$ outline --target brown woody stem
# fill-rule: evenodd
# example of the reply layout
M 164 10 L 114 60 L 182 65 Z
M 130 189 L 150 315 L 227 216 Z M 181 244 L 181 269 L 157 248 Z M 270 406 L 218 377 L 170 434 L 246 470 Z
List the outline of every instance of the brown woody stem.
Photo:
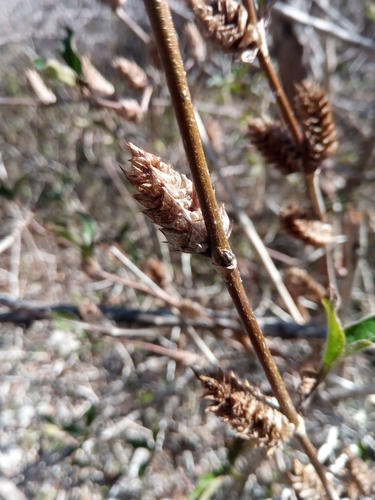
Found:
M 145 5 L 155 37 L 177 119 L 187 158 L 199 199 L 210 240 L 213 264 L 221 275 L 232 299 L 270 384 L 283 412 L 291 422 L 299 428 L 301 420 L 293 404 L 275 363 L 269 350 L 262 332 L 257 322 L 243 286 L 236 262 L 223 229 L 196 121 L 177 38 L 167 0 L 144 0 Z M 314 448 L 304 433 L 301 442 L 321 478 L 330 500 L 334 498 L 323 469 L 318 462 Z M 287 113 L 288 120 L 296 124 L 295 130 L 303 137 L 291 111 Z M 281 96 L 277 93 L 278 101 Z
M 213 264 L 222 276 L 260 361 L 282 410 L 285 414 L 296 426 L 299 422 L 299 416 L 295 409 L 267 345 L 265 339 L 257 322 L 243 286 L 236 262 L 221 224 L 219 213 L 196 121 L 176 36 L 167 0 L 144 0 L 154 33 L 165 72 L 186 154 L 201 206 L 210 239 Z

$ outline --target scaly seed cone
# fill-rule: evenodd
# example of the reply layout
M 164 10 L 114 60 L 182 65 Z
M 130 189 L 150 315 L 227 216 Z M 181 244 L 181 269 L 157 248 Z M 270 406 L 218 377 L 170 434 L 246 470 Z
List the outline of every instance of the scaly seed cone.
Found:
M 115 89 L 113 85 L 101 75 L 101 74 L 93 65 L 89 57 L 83 55 L 82 60 L 82 71 L 88 86 L 91 91 L 97 94 L 104 96 L 110 96 L 115 93 Z
M 197 196 L 192 183 L 186 176 L 177 172 L 170 164 L 166 164 L 159 158 L 129 143 L 132 156 L 131 163 L 131 172 L 123 172 L 128 180 L 140 194 L 133 195 L 135 199 L 147 209 L 142 212 L 151 219 L 155 224 L 159 225 L 162 232 L 171 246 L 175 249 L 186 253 L 210 255 L 208 236 L 207 231 Z M 223 204 L 220 208 L 220 217 L 228 237 L 232 228 Z
M 333 229 L 331 225 L 317 220 L 309 220 L 304 213 L 300 211 L 298 207 L 294 206 L 289 206 L 281 209 L 279 217 L 282 225 L 287 233 L 300 240 L 315 247 L 323 247 L 333 242 Z
M 276 398 L 267 398 L 247 382 L 239 380 L 233 372 L 227 374 L 220 370 L 216 373 L 208 376 L 197 374 L 204 390 L 203 398 L 212 403 L 206 410 L 214 413 L 230 424 L 239 437 L 253 441 L 258 446 L 264 446 L 268 448 L 268 453 L 272 453 L 275 448 L 279 447 L 286 441 L 290 439 L 294 431 L 294 427 L 280 411 L 272 407 L 276 402 Z
M 46 105 L 52 104 L 56 102 L 56 95 L 48 88 L 39 74 L 33 69 L 28 69 L 25 73 L 27 81 L 29 85 L 32 90 L 36 95 L 38 100 L 42 103 Z
M 239 52 L 251 49 L 257 50 L 260 38 L 256 27 L 252 25 L 248 25 L 248 14 L 246 8 L 241 4 L 233 0 L 212 0 L 208 2 L 200 0 L 191 0 L 192 7 L 198 22 L 202 27 L 207 37 L 214 41 L 223 51 L 234 52 Z
M 329 101 L 325 91 L 312 82 L 304 81 L 301 85 L 296 85 L 296 95 L 295 99 L 296 103 L 297 113 L 302 124 L 305 138 L 305 161 L 304 168 L 307 173 L 312 173 L 318 168 L 325 159 L 334 155 L 337 149 L 337 136 Z
M 301 171 L 302 165 L 302 156 L 300 152 L 294 144 L 287 131 L 280 125 L 267 118 L 257 118 L 249 120 L 248 127 L 248 135 L 251 142 L 263 156 L 268 163 L 273 164 L 282 174 L 287 175 Z
M 121 57 L 117 57 L 113 62 L 113 66 L 119 73 L 122 76 L 128 81 L 133 88 L 137 90 L 142 89 L 146 87 L 148 83 L 148 78 L 145 72 L 138 64 L 131 60 Z

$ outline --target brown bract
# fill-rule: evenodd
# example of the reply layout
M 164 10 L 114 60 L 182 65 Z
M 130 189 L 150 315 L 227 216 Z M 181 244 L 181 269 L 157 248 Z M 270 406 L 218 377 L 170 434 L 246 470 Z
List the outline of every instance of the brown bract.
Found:
M 120 57 L 113 60 L 113 66 L 119 73 L 122 76 L 127 80 L 134 89 L 142 89 L 147 86 L 148 82 L 148 78 L 145 72 L 135 61 Z
M 147 209 L 142 212 L 158 225 L 172 248 L 186 253 L 210 255 L 209 241 L 206 227 L 196 193 L 192 182 L 184 175 L 179 173 L 169 164 L 163 163 L 161 159 L 129 143 L 130 150 L 132 155 L 130 172 L 124 172 L 127 179 L 140 192 L 133 197 Z M 223 204 L 219 209 L 221 220 L 228 237 L 232 228 Z
M 224 51 L 240 53 L 245 50 L 254 49 L 256 50 L 260 41 L 260 36 L 256 27 L 248 23 L 248 14 L 246 9 L 242 4 L 232 0 L 217 0 L 209 1 L 191 0 L 191 4 L 197 20 L 208 38 L 212 40 Z
M 281 125 L 268 118 L 254 118 L 249 121 L 248 126 L 248 135 L 251 142 L 262 155 L 267 162 L 274 165 L 282 174 L 287 175 L 301 171 L 302 167 L 302 155 L 295 145 L 286 129 Z
M 286 232 L 307 244 L 309 244 L 315 247 L 323 247 L 333 242 L 333 229 L 331 225 L 317 220 L 309 220 L 306 215 L 296 206 L 291 205 L 281 209 L 279 217 L 280 221 Z
M 276 404 L 276 398 L 266 398 L 260 391 L 253 387 L 246 381 L 239 380 L 232 371 L 228 374 L 218 369 L 217 373 L 208 375 L 196 374 L 204 390 L 203 398 L 211 402 L 210 406 L 206 410 L 214 413 L 230 424 L 239 437 L 253 441 L 256 446 L 266 446 L 269 453 L 291 438 L 295 428 L 280 411 L 271 406 Z
M 336 130 L 328 98 L 324 90 L 322 89 L 313 82 L 303 81 L 300 85 L 296 85 L 296 95 L 295 99 L 296 103 L 297 113 L 302 124 L 305 140 L 305 153 L 304 170 L 308 173 L 314 172 L 321 164 L 326 159 L 334 155 L 338 146 Z

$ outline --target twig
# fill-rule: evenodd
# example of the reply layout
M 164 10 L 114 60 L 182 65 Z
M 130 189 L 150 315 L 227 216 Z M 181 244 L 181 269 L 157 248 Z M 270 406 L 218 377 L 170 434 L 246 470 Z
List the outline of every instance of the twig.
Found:
M 340 40 L 349 45 L 356 47 L 373 58 L 375 58 L 375 43 L 370 39 L 364 37 L 355 32 L 349 31 L 339 27 L 338 25 L 325 20 L 314 17 L 291 6 L 280 2 L 277 2 L 273 8 L 273 11 L 285 18 L 304 25 L 311 26 L 322 33 Z
M 12 232 L 7 236 L 0 241 L 0 254 L 7 250 L 10 246 L 11 247 L 26 226 L 30 223 L 32 219 L 34 214 L 30 211 L 25 218 L 21 218 L 16 222 Z
M 213 264 L 218 271 L 226 285 L 269 381 L 271 386 L 283 412 L 297 427 L 300 423 L 300 418 L 295 409 L 274 361 L 266 345 L 265 339 L 256 320 L 242 284 L 235 257 L 231 250 L 223 228 L 221 222 L 218 208 L 213 190 L 195 117 L 176 35 L 167 1 L 143 0 L 155 35 L 176 115 L 186 154 L 210 239 L 211 256 Z
M 121 6 L 117 8 L 115 12 L 118 18 L 126 24 L 146 45 L 150 43 L 150 38 L 148 34 L 129 16 L 127 14 Z

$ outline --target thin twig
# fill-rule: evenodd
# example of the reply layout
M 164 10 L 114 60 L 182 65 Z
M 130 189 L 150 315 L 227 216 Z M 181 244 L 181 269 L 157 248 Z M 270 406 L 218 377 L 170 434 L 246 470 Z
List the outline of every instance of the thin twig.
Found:
M 121 6 L 117 8 L 115 12 L 118 18 L 128 26 L 146 45 L 150 43 L 150 38 L 148 34 L 129 16 L 128 15 Z
M 256 320 L 244 289 L 235 258 L 231 250 L 221 222 L 218 208 L 213 190 L 195 117 L 179 47 L 167 0 L 144 0 L 146 8 L 156 40 L 166 76 L 186 154 L 210 239 L 211 256 L 214 265 L 222 277 L 226 285 L 243 323 L 246 331 L 252 343 L 282 410 L 289 419 L 298 426 L 300 422 L 300 418 L 294 407 L 280 374 L 267 346 L 264 337 Z

